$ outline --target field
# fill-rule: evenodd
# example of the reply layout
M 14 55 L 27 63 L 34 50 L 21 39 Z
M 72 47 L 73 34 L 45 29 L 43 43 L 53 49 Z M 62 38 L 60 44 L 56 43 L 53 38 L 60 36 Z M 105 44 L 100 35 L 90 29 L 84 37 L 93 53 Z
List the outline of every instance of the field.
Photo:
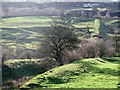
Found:
M 35 49 L 35 48 L 32 44 L 36 45 L 34 44 L 37 43 L 41 36 L 42 30 L 44 30 L 49 29 L 47 28 L 51 25 L 49 25 L 49 21 L 51 21 L 51 19 L 49 19 L 53 17 L 44 17 L 45 16 L 38 17 L 32 16 L 34 17 L 25 16 L 27 17 L 19 17 L 7 18 L 3 18 L 2 21 L 3 22 L 2 27 L 2 38 L 3 38 L 1 42 L 6 43 L 8 43 L 6 44 L 14 48 L 15 48 L 16 45 L 24 46 L 30 48 Z
M 115 57 L 111 58 L 106 58 L 102 59 L 98 58 L 92 58 L 80 60 L 74 62 L 70 64 L 69 64 L 59 67 L 52 69 L 42 74 L 40 74 L 35 77 L 29 81 L 24 84 L 21 88 L 33 88 L 33 89 L 30 90 L 34 90 L 34 86 L 35 88 L 36 86 L 38 90 L 39 86 L 41 88 L 117 88 L 119 84 L 118 81 L 118 70 L 119 72 L 118 66 L 120 58 Z
M 39 45 L 39 42 L 42 36 L 42 34 L 44 30 L 48 30 L 50 26 L 50 20 L 51 22 L 52 18 L 56 18 L 56 16 L 25 16 L 23 17 L 16 17 L 6 18 L 2 18 L 2 23 L 4 24 L 2 24 L 0 32 L 2 32 L 2 40 L 0 40 L 1 43 L 3 43 L 12 48 L 16 48 L 17 45 L 25 47 L 29 49 L 34 49 L 38 48 L 35 46 Z M 89 36 L 86 31 L 87 31 L 87 28 L 89 28 L 89 31 L 92 32 L 90 36 L 90 37 L 95 35 L 99 33 L 98 29 L 94 28 L 97 26 L 98 28 L 99 24 L 99 21 L 97 22 L 95 22 L 95 19 L 89 19 L 81 18 L 77 18 L 73 17 L 72 20 L 73 20 L 73 24 L 78 30 L 77 34 L 78 33 L 80 33 L 84 34 L 83 37 L 85 37 Z M 117 26 L 116 25 L 118 21 L 119 23 L 119 20 L 114 20 L 112 19 L 108 20 L 104 20 L 103 18 L 104 23 L 107 25 Z M 105 29 L 107 28 L 101 27 Z M 98 22 L 98 26 L 97 25 Z

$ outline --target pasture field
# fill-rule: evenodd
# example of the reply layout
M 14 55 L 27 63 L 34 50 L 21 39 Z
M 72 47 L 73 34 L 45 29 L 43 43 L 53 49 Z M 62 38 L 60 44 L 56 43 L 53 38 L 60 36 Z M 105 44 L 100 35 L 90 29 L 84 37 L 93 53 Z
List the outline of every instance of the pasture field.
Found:
M 18 17 L 4 18 L 2 19 L 2 23 L 3 23 L 1 27 L 3 28 L 0 30 L 2 33 L 2 40 L 0 42 L 4 43 L 10 47 L 15 48 L 16 46 L 17 45 L 27 47 L 25 48 L 35 49 L 35 48 L 32 44 L 38 43 L 39 40 L 40 42 L 40 37 L 42 36 L 42 32 L 47 29 L 48 29 L 50 25 L 49 22 L 52 20 L 50 19 L 55 17 L 54 16 L 52 17 L 46 17 L 42 16 L 38 17 L 34 16 L 28 16 L 24 17 Z
M 37 45 L 40 40 L 42 36 L 43 31 L 45 30 L 49 30 L 50 24 L 50 23 L 52 20 L 52 18 L 58 18 L 55 16 L 24 16 L 22 17 L 14 17 L 6 18 L 2 18 L 2 26 L 0 26 L 1 27 L 0 32 L 2 32 L 2 40 L 0 40 L 1 43 L 3 43 L 12 48 L 16 48 L 16 45 L 22 46 L 29 49 L 36 49 L 35 43 L 37 43 Z M 89 31 L 92 32 L 90 36 L 92 36 L 98 34 L 98 29 L 95 28 L 95 19 L 91 19 L 81 18 L 73 17 L 72 20 L 72 24 L 76 27 L 74 28 L 80 29 L 77 32 L 78 34 L 81 33 L 83 34 L 83 37 L 87 35 L 89 34 L 86 31 L 88 27 L 89 29 Z M 107 25 L 117 26 L 117 22 L 119 22 L 119 20 L 113 19 L 115 20 L 111 19 L 106 19 L 104 20 L 103 18 L 104 23 Z M 96 25 L 98 28 L 99 24 L 99 20 L 97 25 L 97 21 L 96 24 Z
M 2 20 L 3 24 L 2 27 L 7 27 L 5 28 L 9 27 L 13 28 L 13 27 L 17 28 L 18 27 L 40 27 L 41 25 L 41 27 L 45 26 L 49 26 L 49 21 L 50 23 L 51 19 L 49 19 L 53 17 L 50 17 L 45 16 L 47 17 L 43 16 L 38 17 L 40 16 L 24 16 L 22 17 L 18 17 L 4 18 Z
M 119 75 L 118 74 L 119 70 L 118 68 L 118 64 L 120 64 L 120 58 L 118 57 L 115 57 L 111 58 L 106 58 L 102 59 L 98 58 L 92 58 L 80 60 L 73 62 L 73 63 L 58 67 L 50 70 L 42 74 L 40 74 L 35 77 L 29 81 L 24 84 L 21 88 L 31 88 L 31 90 L 36 90 L 40 88 L 95 88 L 115 88 L 119 87 L 118 79 Z M 35 86 L 36 88 L 36 89 L 34 88 Z

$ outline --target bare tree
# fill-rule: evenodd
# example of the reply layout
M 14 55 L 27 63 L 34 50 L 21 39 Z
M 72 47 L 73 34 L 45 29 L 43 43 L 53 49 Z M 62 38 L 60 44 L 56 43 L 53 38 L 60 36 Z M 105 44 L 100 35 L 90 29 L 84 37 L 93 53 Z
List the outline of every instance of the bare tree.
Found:
M 63 20 L 63 18 L 59 18 L 59 20 L 57 19 L 55 20 L 54 18 L 53 21 L 51 24 L 51 28 L 49 30 L 45 31 L 43 40 L 41 45 L 41 49 L 39 49 L 43 54 L 44 52 L 43 56 L 46 57 L 54 58 L 57 62 L 59 62 L 60 65 L 63 65 L 63 61 L 64 55 L 63 51 L 67 49 L 68 50 L 72 50 L 76 48 L 77 48 L 77 46 L 79 42 L 79 41 L 76 34 L 75 35 L 73 27 L 70 24 L 70 20 Z
M 96 42 L 96 47 L 98 48 L 99 56 L 100 58 L 104 56 L 112 56 L 115 51 L 115 47 L 114 49 L 113 44 L 111 40 L 100 40 Z

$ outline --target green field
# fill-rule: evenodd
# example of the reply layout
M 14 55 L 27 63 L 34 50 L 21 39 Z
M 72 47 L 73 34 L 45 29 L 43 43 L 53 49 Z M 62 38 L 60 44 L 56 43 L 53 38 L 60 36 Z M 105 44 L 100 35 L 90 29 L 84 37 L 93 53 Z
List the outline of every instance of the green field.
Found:
M 13 17 L 9 18 L 3 18 L 2 21 L 3 23 L 2 27 L 7 27 L 5 28 L 9 27 L 14 28 L 20 27 L 18 28 L 23 27 L 38 27 L 49 26 L 49 22 L 52 20 L 49 18 L 53 18 L 55 16 L 49 17 L 45 16 L 47 17 L 42 16 L 38 17 L 40 16 L 31 16 L 33 17 L 29 16 L 25 16 L 23 17 L 15 17 L 11 18 Z
M 27 48 L 34 49 L 37 47 L 34 45 L 38 44 L 38 41 L 40 41 L 42 34 L 44 30 L 48 30 L 50 26 L 50 23 L 52 18 L 56 18 L 56 16 L 25 16 L 23 17 L 16 17 L 6 18 L 2 18 L 2 20 L 3 24 L 2 24 L 0 32 L 2 32 L 2 40 L 0 40 L 1 43 L 5 43 L 8 46 L 14 48 L 16 48 L 16 45 L 22 46 Z M 95 27 L 95 19 L 91 19 L 79 18 L 74 17 L 72 18 L 73 22 L 73 25 L 77 28 L 83 30 L 81 31 L 76 32 L 79 33 L 84 33 L 82 34 L 87 35 L 86 30 L 88 26 L 89 28 L 89 29 L 92 33 L 91 32 L 91 36 L 98 34 L 98 30 Z M 110 20 L 103 20 L 105 24 L 110 25 L 111 25 L 115 26 L 118 21 L 119 20 L 108 19 Z
M 50 70 L 42 74 L 40 74 L 35 77 L 29 81 L 24 84 L 21 88 L 33 88 L 33 89 L 30 90 L 34 90 L 34 86 L 36 89 L 43 88 L 117 88 L 119 84 L 118 81 L 118 73 L 119 71 L 118 66 L 120 58 L 118 57 L 114 57 L 112 58 L 106 58 L 102 59 L 98 58 L 93 58 L 80 60 L 73 62 L 73 63 L 58 67 Z
M 2 31 L 2 40 L 0 40 L 0 42 L 4 43 L 8 46 L 14 48 L 16 47 L 16 45 L 22 46 L 27 48 L 34 49 L 35 49 L 36 45 L 34 48 L 35 43 L 39 43 L 37 42 L 39 41 L 43 31 L 49 28 L 50 24 L 49 24 L 51 20 L 51 18 L 54 18 L 54 16 L 50 17 L 45 16 L 47 17 L 42 16 L 38 17 L 34 16 L 30 17 L 31 16 L 28 16 L 24 17 L 18 17 L 6 18 L 2 18 L 2 23 L 3 21 L 2 27 L 1 25 L 2 29 L 0 31 Z

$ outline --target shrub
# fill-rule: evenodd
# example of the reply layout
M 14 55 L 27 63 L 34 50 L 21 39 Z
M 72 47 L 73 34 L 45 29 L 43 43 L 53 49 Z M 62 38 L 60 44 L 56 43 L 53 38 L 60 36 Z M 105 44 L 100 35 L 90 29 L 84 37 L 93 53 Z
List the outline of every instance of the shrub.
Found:
M 78 52 L 80 53 L 81 57 L 86 58 L 102 57 L 105 56 L 113 56 L 114 52 L 115 54 L 115 49 L 111 40 L 105 40 L 97 38 L 93 38 L 95 39 L 90 39 L 86 42 L 82 43 L 82 45 L 80 47 Z
M 63 63 L 70 63 L 76 60 L 78 60 L 82 58 L 81 55 L 81 53 L 79 53 L 75 50 L 71 51 L 65 50 L 64 52 L 66 57 L 63 61 L 65 62 Z

